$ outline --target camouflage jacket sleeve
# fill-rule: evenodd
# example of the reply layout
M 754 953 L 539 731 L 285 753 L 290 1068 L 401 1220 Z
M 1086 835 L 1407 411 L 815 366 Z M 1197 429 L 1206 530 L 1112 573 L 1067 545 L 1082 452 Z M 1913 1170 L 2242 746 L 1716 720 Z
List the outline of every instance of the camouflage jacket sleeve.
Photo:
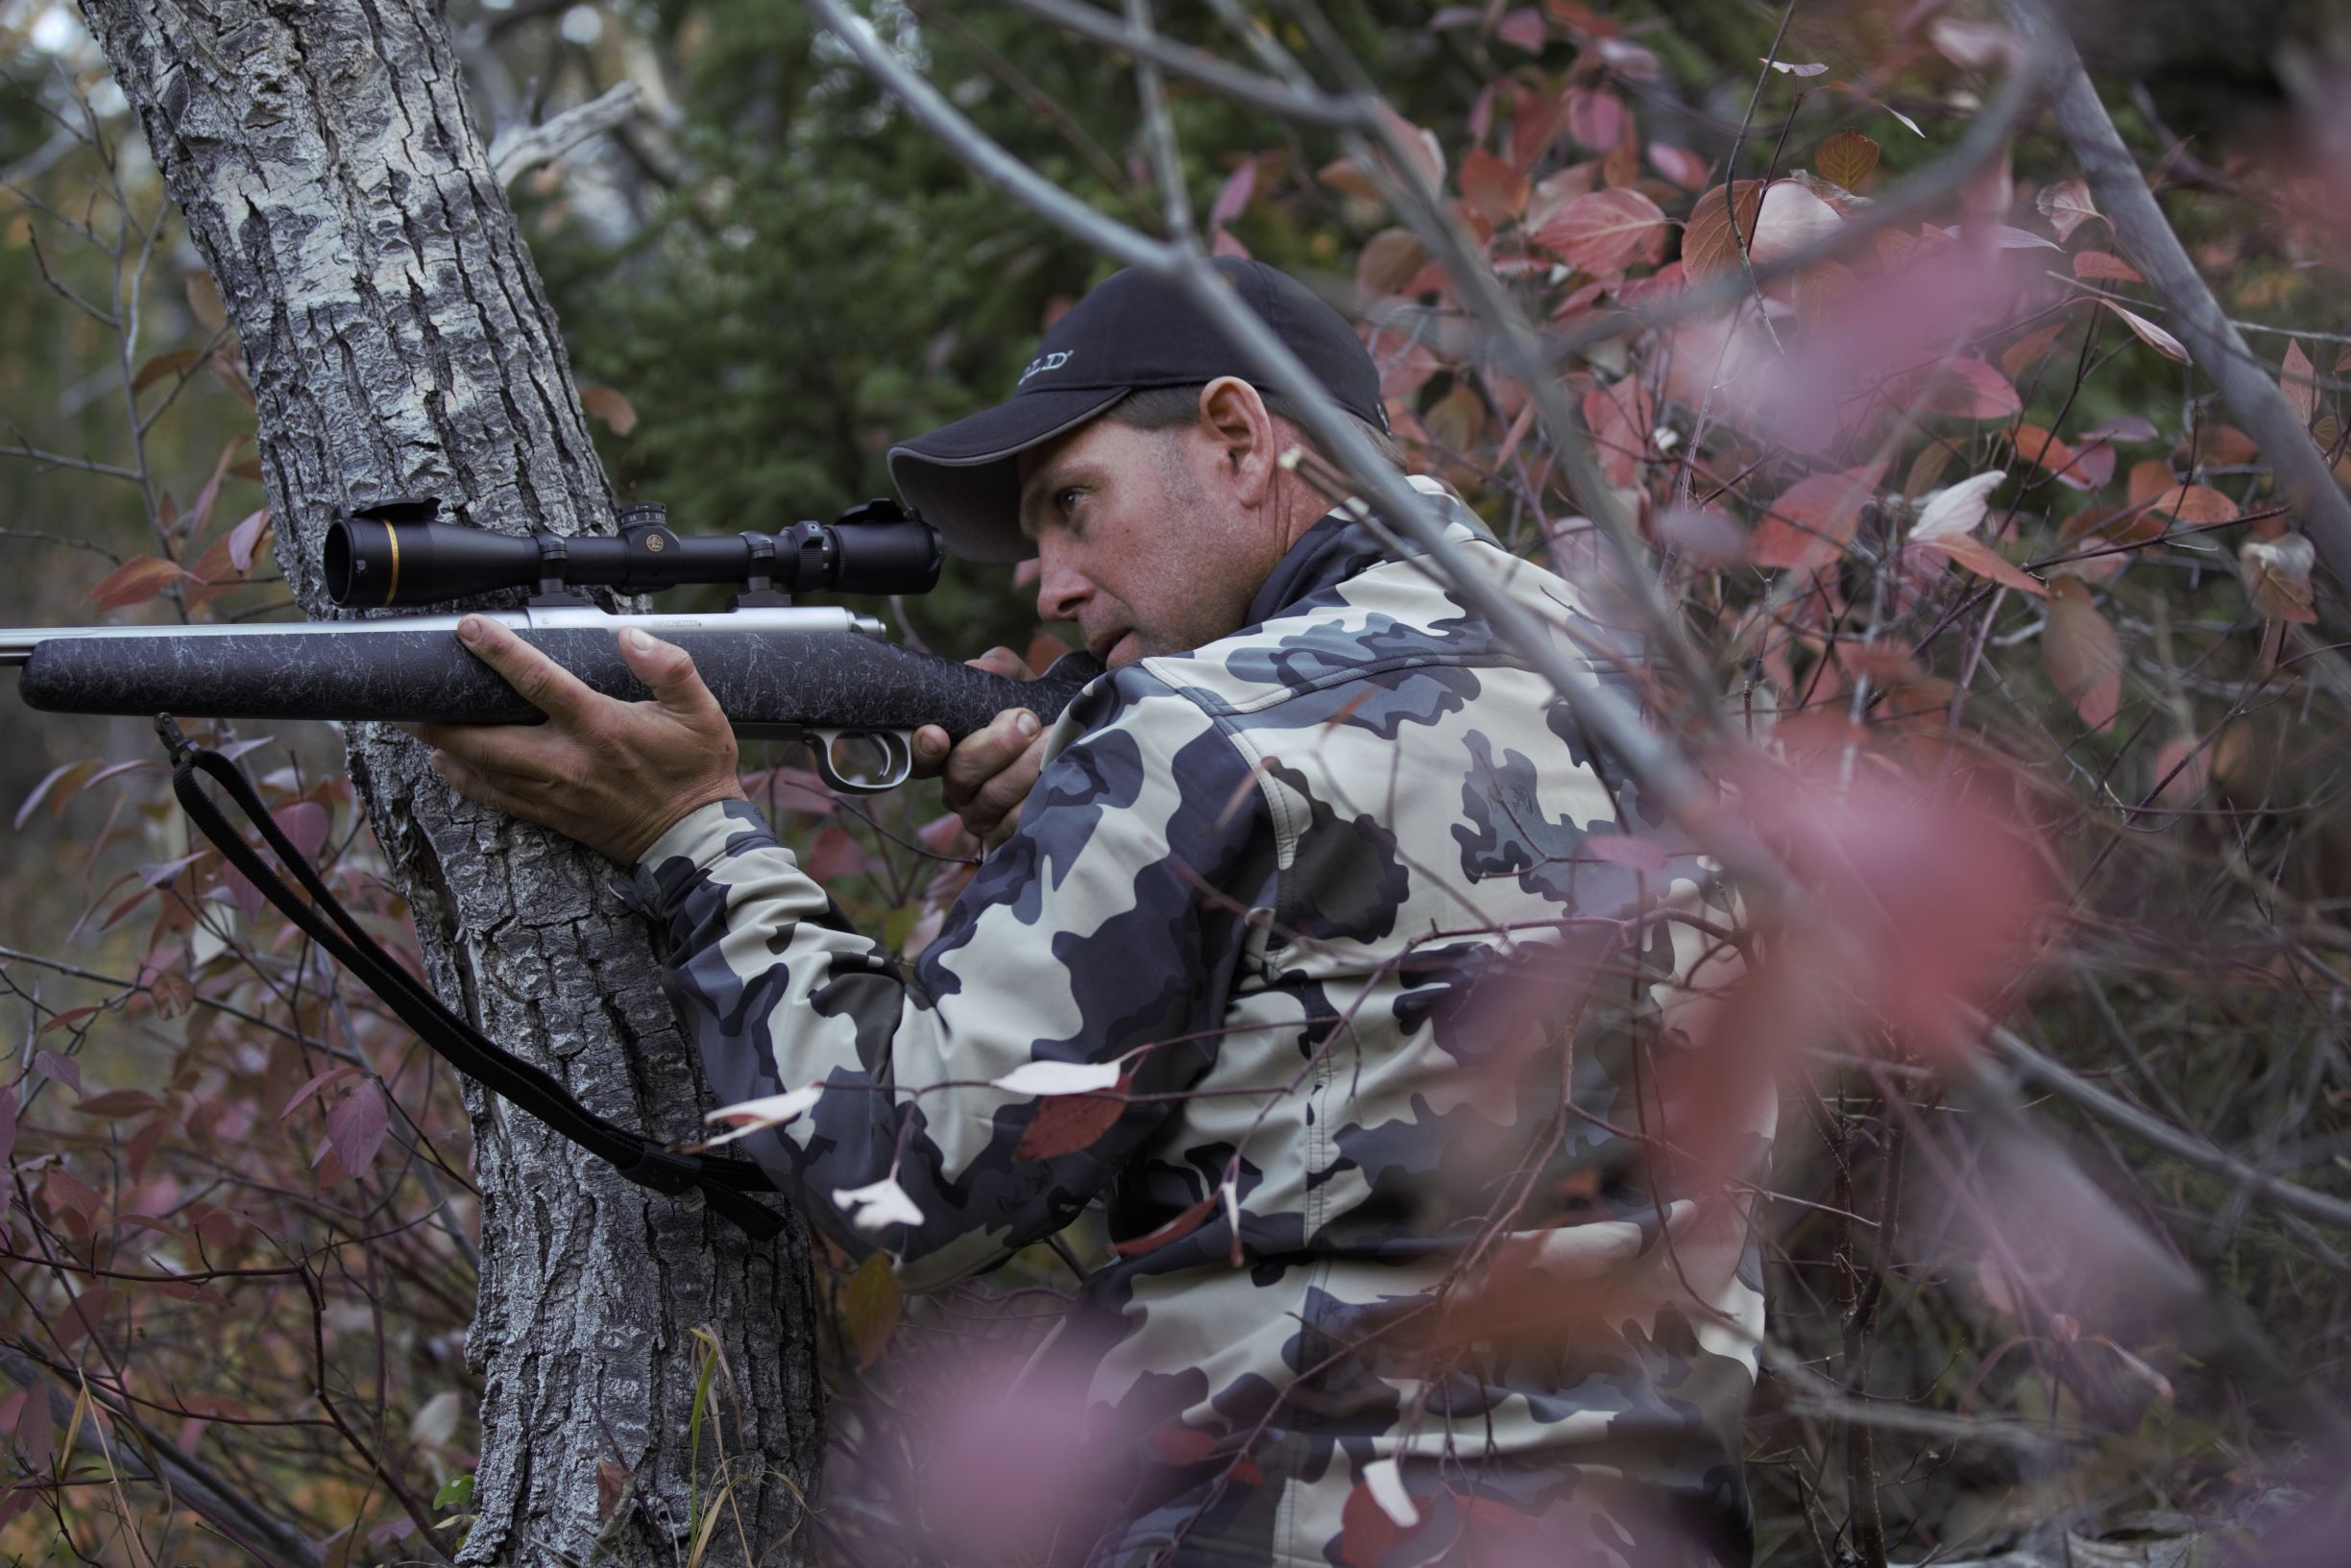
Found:
M 840 920 L 825 895 L 747 803 L 708 806 L 676 825 L 645 855 L 636 876 L 666 943 L 667 981 L 721 1105 L 822 1086 L 805 1115 L 744 1141 L 768 1170 L 808 1194 L 812 1215 L 859 1250 L 883 1243 L 909 1288 L 931 1289 L 984 1268 L 1068 1223 L 1165 1120 L 1176 1096 L 1208 1070 L 1246 928 L 1241 913 L 1200 889 L 1231 885 L 1247 861 L 1272 856 L 1263 805 L 1241 757 L 1200 707 L 1137 667 L 1100 681 L 1063 716 L 1017 832 L 985 861 L 911 970 Z M 1116 1065 L 1125 1103 L 998 1087 L 1021 1069 L 1043 1063 Z M 1116 1113 L 1100 1137 L 1087 1124 Z

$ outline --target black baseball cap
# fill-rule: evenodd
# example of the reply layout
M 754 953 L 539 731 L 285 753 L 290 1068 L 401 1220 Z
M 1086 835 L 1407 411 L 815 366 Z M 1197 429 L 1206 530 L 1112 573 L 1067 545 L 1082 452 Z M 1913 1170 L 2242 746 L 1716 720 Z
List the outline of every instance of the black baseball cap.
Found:
M 890 478 L 908 504 L 939 530 L 949 550 L 979 562 L 1013 563 L 1035 553 L 1018 527 L 1018 454 L 1094 419 L 1133 390 L 1199 384 L 1233 374 L 1264 388 L 1266 383 L 1205 313 L 1174 283 L 1134 268 L 1108 277 L 1071 307 L 1045 336 L 1008 400 L 889 449 Z M 1384 431 L 1389 429 L 1374 364 L 1346 319 L 1295 279 L 1260 262 L 1224 256 L 1211 264 L 1297 356 L 1341 407 Z

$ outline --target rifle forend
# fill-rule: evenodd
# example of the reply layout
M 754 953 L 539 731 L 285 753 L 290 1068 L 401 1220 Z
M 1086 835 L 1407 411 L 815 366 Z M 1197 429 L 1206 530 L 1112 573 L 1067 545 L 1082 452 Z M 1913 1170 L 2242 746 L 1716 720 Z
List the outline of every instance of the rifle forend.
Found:
M 882 622 L 844 609 L 789 605 L 769 584 L 926 587 L 937 572 L 935 534 L 892 509 L 879 523 L 848 514 L 841 524 L 709 542 L 721 549 L 697 553 L 648 539 L 678 540 L 657 524 L 637 524 L 635 538 L 543 543 L 554 536 L 497 536 L 430 522 L 426 517 L 359 519 L 384 528 L 386 538 L 449 543 L 473 571 L 507 550 L 500 586 L 538 581 L 542 593 L 523 609 L 487 612 L 596 691 L 627 701 L 651 698 L 620 658 L 616 634 L 634 626 L 685 648 L 739 736 L 809 741 L 819 773 L 836 788 L 867 792 L 895 786 L 911 772 L 911 731 L 934 723 L 959 740 L 1008 708 L 1028 708 L 1050 723 L 1103 668 L 1086 654 L 1069 655 L 1033 682 L 1004 679 L 886 639 Z M 316 622 L 164 627 L 83 627 L 0 631 L 0 667 L 19 666 L 23 699 L 36 710 L 145 716 L 533 724 L 545 716 L 462 646 L 453 615 Z M 630 590 L 649 585 L 632 567 L 632 554 L 690 567 L 667 581 L 740 581 L 736 610 L 703 615 L 610 615 L 570 590 L 582 580 Z M 804 530 L 790 577 L 775 567 L 779 544 Z M 346 569 L 366 544 L 344 530 Z M 544 568 L 570 563 L 585 570 L 549 578 Z M 435 597 L 448 597 L 448 575 L 431 579 Z M 862 526 L 865 543 L 842 543 Z

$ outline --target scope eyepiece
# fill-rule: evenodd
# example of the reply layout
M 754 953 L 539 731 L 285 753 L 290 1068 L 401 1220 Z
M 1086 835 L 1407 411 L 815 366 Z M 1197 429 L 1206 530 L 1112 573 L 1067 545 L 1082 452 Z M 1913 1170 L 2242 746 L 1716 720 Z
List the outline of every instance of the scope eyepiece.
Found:
M 886 500 L 870 501 L 843 513 L 834 523 L 801 522 L 775 535 L 681 536 L 668 530 L 658 504 L 624 507 L 618 536 L 510 535 L 438 521 L 438 501 L 428 498 L 380 503 L 331 523 L 323 552 L 327 590 L 336 604 L 349 607 L 409 606 L 463 599 L 509 589 L 606 587 L 636 593 L 698 582 L 796 592 L 825 590 L 875 595 L 925 591 L 935 585 L 944 555 L 937 531 Z

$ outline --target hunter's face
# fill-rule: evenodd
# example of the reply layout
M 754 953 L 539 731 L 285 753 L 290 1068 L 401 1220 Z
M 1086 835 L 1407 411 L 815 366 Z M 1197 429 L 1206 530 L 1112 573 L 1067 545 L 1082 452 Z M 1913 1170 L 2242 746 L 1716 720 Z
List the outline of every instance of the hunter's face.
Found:
M 1021 457 L 1021 526 L 1037 544 L 1040 567 L 1037 608 L 1042 620 L 1076 620 L 1085 647 L 1113 669 L 1145 657 L 1191 650 L 1240 629 L 1248 604 L 1281 557 L 1283 541 L 1268 524 L 1227 446 L 1207 424 L 1154 432 L 1097 420 Z

